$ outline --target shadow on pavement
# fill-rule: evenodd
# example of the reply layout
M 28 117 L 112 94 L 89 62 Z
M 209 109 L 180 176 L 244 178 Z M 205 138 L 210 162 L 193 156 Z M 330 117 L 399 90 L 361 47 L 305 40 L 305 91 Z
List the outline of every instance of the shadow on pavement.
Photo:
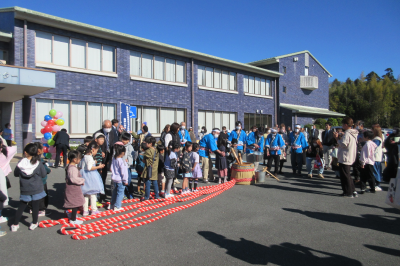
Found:
M 266 265 L 269 263 L 279 265 L 346 265 L 350 266 L 354 265 L 362 265 L 359 261 L 343 256 L 306 247 L 299 244 L 285 243 L 278 245 L 265 246 L 249 240 L 242 238 L 238 241 L 228 239 L 222 235 L 208 231 L 201 231 L 197 233 L 221 248 L 227 249 L 226 254 L 250 264 L 257 264 Z
M 375 215 L 367 214 L 361 216 L 363 217 L 358 217 L 339 214 L 320 212 L 304 211 L 296 209 L 283 208 L 283 210 L 291 212 L 297 213 L 316 219 L 323 221 L 335 223 L 339 223 L 360 228 L 369 229 L 392 234 L 400 235 L 400 227 L 393 225 L 400 222 L 400 218 L 398 217 Z M 390 219 L 384 218 L 389 217 Z
M 371 245 L 369 245 L 365 244 L 364 246 L 370 249 L 386 254 L 394 256 L 400 257 L 400 250 L 396 249 L 386 248 L 387 247 L 382 247 Z
M 262 187 L 270 189 L 285 190 L 285 191 L 300 192 L 311 194 L 316 194 L 321 195 L 332 196 L 336 197 L 339 196 L 339 193 L 330 193 L 321 191 L 305 189 L 290 187 L 286 187 L 277 185 L 265 184 L 257 184 L 258 187 Z M 292 184 L 295 185 L 297 184 Z
M 368 204 L 356 203 L 354 204 L 365 207 L 369 207 L 374 208 L 381 209 L 388 213 L 395 214 L 400 214 L 400 210 L 397 209 L 392 207 L 385 208 L 373 205 Z

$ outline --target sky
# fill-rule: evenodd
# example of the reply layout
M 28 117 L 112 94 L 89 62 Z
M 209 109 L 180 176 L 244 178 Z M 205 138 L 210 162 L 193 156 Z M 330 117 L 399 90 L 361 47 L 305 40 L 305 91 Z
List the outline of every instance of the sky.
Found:
M 33 0 L 0 0 L 0 7 L 18 6 L 64 18 L 97 26 L 200 52 L 244 63 L 305 50 L 309 50 L 333 76 L 330 81 L 337 79 L 343 82 L 349 77 L 353 80 L 359 77 L 362 71 L 366 74 L 373 71 L 380 75 L 385 74 L 384 70 L 389 67 L 393 69 L 396 79 L 400 73 L 400 0 L 363 1 L 355 0 L 281 0 L 242 0 L 204 0 L 200 1 L 182 0 L 148 0 L 144 1 L 128 0 L 116 0 L 112 1 L 98 0 L 41 1 Z

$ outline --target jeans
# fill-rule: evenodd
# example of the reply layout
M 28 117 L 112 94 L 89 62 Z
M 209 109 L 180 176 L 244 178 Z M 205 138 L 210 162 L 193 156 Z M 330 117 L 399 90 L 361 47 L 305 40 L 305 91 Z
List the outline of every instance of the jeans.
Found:
M 301 174 L 301 172 L 303 164 L 303 153 L 297 153 L 294 151 L 292 151 L 291 155 L 291 159 L 292 169 L 294 173 L 297 170 L 298 173 Z
M 125 186 L 124 191 L 125 189 L 125 194 L 128 199 L 133 199 L 133 185 L 131 181 L 132 181 L 132 170 L 130 169 L 128 169 L 128 186 Z
M 377 182 L 378 185 L 381 182 L 382 178 L 382 162 L 375 162 L 374 166 L 373 167 L 373 171 L 375 179 Z
M 366 187 L 366 186 L 367 181 L 370 187 L 371 191 L 375 191 L 375 181 L 374 170 L 374 166 L 369 164 L 366 164 L 362 169 L 361 174 L 362 172 L 361 179 L 361 188 L 363 191 Z
M 112 195 L 111 203 L 111 207 L 121 208 L 121 204 L 122 200 L 123 200 L 125 187 L 123 183 L 122 182 L 118 183 L 114 182 L 114 187 Z
M 153 185 L 155 194 L 155 198 L 157 199 L 159 198 L 158 181 L 159 180 L 155 180 L 145 179 L 145 185 L 146 183 L 145 192 L 145 200 L 148 200 L 150 196 L 150 188 L 151 184 Z
M 326 167 L 330 167 L 331 165 L 332 159 L 331 155 L 332 151 L 332 146 L 325 146 L 324 144 L 323 149 L 323 158 L 324 164 Z
M 313 167 L 312 162 L 317 159 L 314 157 L 307 157 L 306 160 L 306 168 L 309 175 L 312 175 Z M 324 169 L 323 167 L 320 169 L 318 169 L 318 174 L 323 174 Z M 324 161 L 322 160 L 321 161 L 324 165 Z

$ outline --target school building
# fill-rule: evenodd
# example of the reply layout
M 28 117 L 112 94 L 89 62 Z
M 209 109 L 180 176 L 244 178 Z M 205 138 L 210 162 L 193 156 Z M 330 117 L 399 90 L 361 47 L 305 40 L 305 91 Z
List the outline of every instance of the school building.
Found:
M 20 152 L 24 144 L 42 137 L 40 123 L 51 108 L 63 112 L 64 126 L 72 138 L 78 141 L 100 129 L 103 120 L 121 117 L 121 103 L 137 106 L 137 119 L 131 119 L 131 129 L 136 131 L 141 122 L 147 121 L 150 133 L 158 135 L 167 123 L 186 121 L 197 132 L 204 124 L 208 130 L 214 127 L 233 129 L 235 121 L 240 120 L 247 130 L 253 125 L 264 126 L 282 122 L 287 125 L 312 123 L 317 117 L 331 117 L 344 115 L 329 111 L 328 79 L 331 75 L 313 55 L 307 51 L 275 57 L 249 63 L 242 63 L 217 57 L 66 19 L 18 7 L 0 9 L 0 124 L 11 123 L 14 130 L 14 136 Z

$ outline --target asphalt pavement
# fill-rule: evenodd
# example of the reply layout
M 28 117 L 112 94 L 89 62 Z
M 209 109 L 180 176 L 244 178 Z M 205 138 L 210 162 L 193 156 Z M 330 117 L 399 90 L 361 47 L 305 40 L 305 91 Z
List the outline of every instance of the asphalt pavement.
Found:
M 11 265 L 244 265 L 248 264 L 273 265 L 400 265 L 399 237 L 400 233 L 400 211 L 389 206 L 384 203 L 388 184 L 382 184 L 383 191 L 375 194 L 365 194 L 353 199 L 340 197 L 341 192 L 340 183 L 332 171 L 325 172 L 325 179 L 293 176 L 287 162 L 284 170 L 285 174 L 280 176 L 280 182 L 269 177 L 264 184 L 245 186 L 237 185 L 212 199 L 190 208 L 173 214 L 150 224 L 88 240 L 73 240 L 70 236 L 59 234 L 60 225 L 50 228 L 38 228 L 33 231 L 27 230 L 32 216 L 26 211 L 17 232 L 11 232 L 6 223 L 0 224 L 2 230 L 7 231 L 7 235 L 0 238 L 0 266 Z M 63 218 L 63 196 L 65 184 L 64 169 L 53 169 L 48 179 L 51 214 L 47 217 L 40 217 L 39 220 Z M 19 202 L 19 179 L 9 175 L 13 187 L 9 190 L 10 206 L 3 210 L 3 215 L 10 218 L 10 225 Z

